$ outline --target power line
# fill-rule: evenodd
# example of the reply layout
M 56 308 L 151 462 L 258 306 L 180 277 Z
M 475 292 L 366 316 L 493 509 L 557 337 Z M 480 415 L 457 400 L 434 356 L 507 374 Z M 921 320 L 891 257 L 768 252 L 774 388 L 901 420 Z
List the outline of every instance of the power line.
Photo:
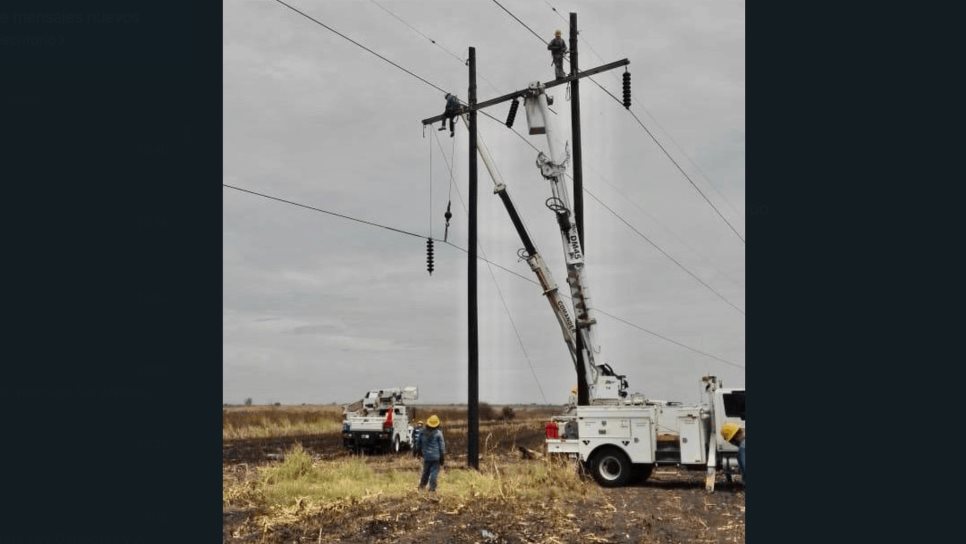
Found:
M 691 178 L 654 135 L 639 118 L 635 112 L 627 109 L 628 113 L 632 116 L 673 164 L 681 173 L 700 195 L 712 208 L 717 214 L 727 225 L 744 244 L 745 240 L 742 236 L 721 212 L 717 207 L 694 182 Z M 588 78 L 594 83 L 604 92 L 620 104 L 623 104 L 622 100 L 618 98 L 592 78 Z
M 604 178 L 599 172 L 594 171 L 598 178 L 606 185 L 645 216 L 647 216 L 685 248 L 695 255 L 705 264 L 712 268 L 719 274 L 737 287 L 744 288 L 744 284 L 732 278 L 721 270 L 707 257 L 699 252 L 655 216 L 647 211 L 617 187 Z
M 458 55 L 442 45 L 436 40 L 422 32 L 395 13 L 386 8 L 374 0 L 369 0 L 374 4 L 400 22 L 430 42 L 435 45 L 455 59 L 463 65 L 466 65 L 467 60 Z M 478 72 L 477 76 L 490 86 L 495 92 L 498 92 L 497 88 L 488 79 Z
M 547 46 L 547 42 L 542 38 L 531 28 L 496 0 L 492 1 L 518 22 L 528 30 L 536 37 L 540 40 Z
M 250 190 L 223 183 L 224 187 L 252 195 L 341 218 L 422 239 L 426 236 L 400 229 L 361 219 L 281 198 Z M 742 366 L 732 362 L 702 351 L 640 326 L 598 308 L 594 308 L 599 312 L 634 328 L 694 352 L 733 366 Z M 538 282 L 506 267 L 482 257 L 478 256 L 477 258 L 532 284 L 539 286 Z M 469 253 L 466 249 L 447 241 L 436 238 L 432 239 L 437 242 L 454 248 L 465 253 Z M 566 298 L 571 298 L 566 295 L 562 294 Z
M 548 5 L 557 15 L 563 22 L 569 25 L 569 21 L 560 14 L 558 10 L 551 4 L 545 0 L 544 1 L 544 3 Z
M 598 308 L 594 309 L 599 313 L 605 315 L 629 326 L 659 338 L 668 342 L 693 352 L 732 366 L 739 368 L 744 368 L 744 366 L 692 347 L 650 330 L 607 312 Z
M 590 191 L 585 188 L 584 191 L 586 193 L 639 236 L 645 240 L 667 258 L 726 303 L 743 315 L 746 315 L 743 310 L 731 302 L 718 291 L 711 286 L 669 254 L 648 237 L 637 229 L 603 202 Z
M 460 57 L 440 44 L 435 40 L 422 32 L 404 20 L 396 14 L 383 6 L 374 0 L 369 0 L 374 4 L 412 30 L 432 43 L 457 60 L 461 63 L 465 63 L 467 61 Z
M 427 84 L 442 92 L 446 94 L 446 90 L 407 69 L 378 53 L 336 30 L 315 18 L 281 0 L 273 0 L 284 6 L 310 20 L 343 38 L 401 70 Z
M 418 234 L 400 229 L 361 219 L 300 203 L 246 189 L 223 183 L 223 186 L 238 191 L 295 206 L 334 216 L 368 225 L 419 238 L 425 238 L 424 235 Z
M 744 238 L 693 181 L 690 177 L 644 124 L 635 113 L 628 108 L 628 111 L 674 165 L 727 225 L 742 242 L 745 242 Z M 539 40 L 546 45 L 548 43 L 521 20 L 496 0 L 492 1 L 528 30 Z M 623 101 L 615 96 L 591 77 L 588 78 L 623 107 Z
M 724 194 L 723 194 L 695 160 L 690 157 L 680 144 L 676 141 L 668 130 L 664 128 L 653 114 L 641 103 L 640 108 L 663 132 L 676 148 L 695 168 L 714 190 L 736 214 L 740 215 L 740 213 Z M 586 46 L 598 60 L 602 63 L 606 62 L 593 46 L 588 39 L 584 36 L 581 43 Z M 551 10 L 555 12 L 559 18 L 569 25 L 569 21 L 565 19 L 552 4 L 544 0 Z M 610 72 L 610 75 L 616 83 L 620 83 L 620 81 L 614 72 Z M 591 78 L 594 83 L 600 85 L 597 81 Z M 583 31 L 578 31 L 578 34 L 583 35 Z

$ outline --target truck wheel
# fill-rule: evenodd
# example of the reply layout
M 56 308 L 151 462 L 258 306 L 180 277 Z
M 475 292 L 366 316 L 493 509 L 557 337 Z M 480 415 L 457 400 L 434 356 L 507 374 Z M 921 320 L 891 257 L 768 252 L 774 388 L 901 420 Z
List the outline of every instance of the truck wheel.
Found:
M 395 454 L 399 454 L 401 450 L 400 440 L 398 435 L 394 437 L 392 448 L 393 448 L 393 453 Z
M 625 453 L 618 449 L 613 447 L 605 447 L 595 453 L 590 461 L 590 470 L 592 475 L 599 485 L 606 487 L 616 487 L 624 485 L 628 482 L 631 477 L 633 467 L 629 459 Z
M 633 480 L 637 482 L 643 483 L 649 478 L 652 473 L 654 466 L 653 464 L 635 464 L 633 472 Z

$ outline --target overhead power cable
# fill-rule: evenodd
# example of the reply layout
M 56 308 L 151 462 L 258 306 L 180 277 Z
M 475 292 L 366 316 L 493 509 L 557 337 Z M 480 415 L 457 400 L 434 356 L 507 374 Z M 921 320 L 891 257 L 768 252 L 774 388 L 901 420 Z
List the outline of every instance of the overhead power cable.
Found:
M 737 215 L 741 215 L 737 209 L 711 179 L 702 169 L 698 163 L 692 158 L 688 154 L 672 135 L 644 105 L 638 99 L 631 108 L 640 108 L 663 133 L 671 142 L 681 155 L 683 155 L 687 160 L 708 183 L 712 188 L 721 198 Z M 606 63 L 602 56 L 598 53 L 585 35 L 581 40 L 581 44 L 587 47 L 600 63 Z M 615 72 L 611 71 L 609 74 L 616 84 L 622 83 Z M 553 11 L 557 12 L 556 8 L 546 2 L 550 6 Z M 591 81 L 600 86 L 600 84 L 591 77 Z M 578 33 L 583 35 L 582 31 Z
M 461 63 L 465 63 L 467 61 L 443 46 L 435 40 L 422 32 L 404 20 L 395 13 L 391 11 L 374 0 L 369 0 L 374 4 L 394 18 L 430 42 L 438 47 Z
M 223 183 L 223 186 L 238 191 L 295 206 L 334 216 L 368 225 L 377 227 L 422 239 L 424 235 L 418 234 L 400 229 L 361 219 L 300 203 L 265 194 L 235 186 Z
M 281 0 L 273 0 L 284 6 L 310 20 L 343 38 L 357 46 L 387 62 L 388 63 L 440 91 L 446 94 L 446 90 L 405 68 L 391 60 L 367 47 L 313 17 Z
M 491 0 L 502 9 L 514 19 L 518 22 L 546 45 L 547 43 L 544 39 L 525 23 L 517 17 L 500 3 L 500 2 L 496 0 Z
M 239 187 L 223 183 L 223 186 L 237 191 L 321 213 L 380 228 L 421 239 L 426 239 L 423 235 L 338 213 L 312 206 Z M 635 324 L 598 308 L 594 308 L 599 312 L 634 328 L 683 348 L 733 366 L 743 367 L 742 366 L 714 355 L 707 353 Z M 477 255 L 477 258 L 532 284 L 539 286 L 538 282 L 506 267 Z M 468 253 L 468 250 L 450 242 L 436 238 L 432 239 L 437 242 L 454 248 L 464 253 Z M 571 297 L 562 294 L 566 299 Z
M 636 113 L 628 109 L 628 112 L 644 130 L 678 170 L 707 203 L 710 205 L 715 212 L 727 225 L 736 236 L 744 243 L 745 239 L 725 216 L 721 212 L 718 208 L 694 182 L 686 172 L 641 120 Z M 591 78 L 589 78 L 594 83 L 604 92 L 617 102 L 623 104 L 621 100 L 608 90 Z
M 640 237 L 645 240 L 667 258 L 723 301 L 743 315 L 745 315 L 744 311 L 730 301 L 723 295 L 713 287 L 707 283 L 659 246 L 652 240 L 632 225 L 611 208 L 604 203 L 595 195 L 585 187 L 584 192 L 590 196 L 597 202 Z
M 628 111 L 668 158 L 687 180 L 698 192 L 701 196 L 713 209 L 717 214 L 743 243 L 745 242 L 744 238 L 696 184 L 651 132 L 634 112 L 627 108 Z M 525 23 L 496 0 L 492 1 L 523 26 L 539 40 L 546 45 L 548 42 L 535 32 Z M 591 81 L 623 107 L 623 101 L 615 96 L 591 77 L 588 77 Z
M 461 57 L 447 48 L 431 37 L 422 32 L 395 13 L 374 0 L 369 0 L 374 4 L 384 11 L 419 35 L 438 47 L 449 55 L 461 64 L 466 66 L 467 59 Z M 497 88 L 482 74 L 478 70 L 477 76 L 491 87 L 495 92 L 499 92 Z

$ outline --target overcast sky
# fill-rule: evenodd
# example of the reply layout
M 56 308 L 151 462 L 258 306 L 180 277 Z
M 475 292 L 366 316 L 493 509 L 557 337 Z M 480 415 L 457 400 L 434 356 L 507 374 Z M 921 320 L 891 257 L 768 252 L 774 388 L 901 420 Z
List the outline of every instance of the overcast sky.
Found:
M 437 242 L 434 274 L 426 272 L 425 240 L 226 189 L 223 202 L 224 402 L 348 403 L 370 388 L 417 385 L 421 402 L 465 402 L 467 352 L 466 253 Z M 423 131 L 420 120 L 443 112 L 443 93 L 272 0 L 226 0 L 224 7 L 224 183 L 427 236 L 442 237 L 447 200 L 453 200 L 449 241 L 467 247 L 467 132 Z M 707 196 L 744 237 L 745 185 L 744 3 L 734 0 L 563 1 L 499 0 L 546 41 L 560 28 L 567 37 L 568 25 L 549 6 L 578 15 L 582 69 L 628 57 L 633 80 L 633 110 Z M 585 196 L 586 269 L 594 304 L 604 312 L 731 362 L 727 364 L 682 348 L 600 313 L 597 329 L 603 360 L 628 377 L 630 389 L 656 399 L 697 401 L 701 375 L 715 373 L 729 386 L 744 386 L 745 316 L 673 263 L 589 195 Z M 744 311 L 745 246 L 629 114 L 586 79 L 580 84 L 585 189 Z M 423 78 L 466 99 L 467 69 L 449 51 L 465 59 L 469 45 L 476 48 L 480 101 L 554 77 L 547 46 L 490 0 L 288 0 L 287 2 Z M 564 402 L 577 378 L 554 317 L 538 286 L 481 261 L 479 269 L 480 400 L 496 403 Z M 542 205 L 551 191 L 534 164 L 536 153 L 503 125 L 480 115 L 480 137 L 486 142 L 538 247 L 563 291 L 567 292 L 562 247 L 553 214 Z M 515 253 L 522 246 L 479 161 L 479 254 L 529 279 L 534 275 Z M 570 135 L 569 105 L 563 87 L 552 88 L 559 127 Z M 594 78 L 620 97 L 619 70 Z M 525 136 L 534 146 L 547 150 L 545 136 Z M 486 110 L 505 120 L 508 103 Z M 527 135 L 522 108 L 513 128 Z M 445 160 L 456 160 L 452 190 Z M 438 44 L 434 44 L 383 9 L 381 5 Z

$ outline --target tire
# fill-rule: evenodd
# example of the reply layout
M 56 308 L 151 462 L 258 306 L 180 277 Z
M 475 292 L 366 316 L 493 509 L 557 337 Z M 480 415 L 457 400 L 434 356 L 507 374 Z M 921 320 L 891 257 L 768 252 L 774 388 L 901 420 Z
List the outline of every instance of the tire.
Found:
M 397 434 L 393 439 L 392 450 L 394 454 L 399 454 L 401 450 L 400 438 Z
M 654 464 L 635 464 L 633 467 L 633 481 L 640 483 L 645 482 L 649 478 L 652 473 L 654 468 Z
M 615 447 L 604 447 L 596 452 L 592 457 L 589 464 L 590 473 L 601 487 L 617 487 L 625 485 L 631 478 L 633 470 L 633 466 L 625 453 Z

